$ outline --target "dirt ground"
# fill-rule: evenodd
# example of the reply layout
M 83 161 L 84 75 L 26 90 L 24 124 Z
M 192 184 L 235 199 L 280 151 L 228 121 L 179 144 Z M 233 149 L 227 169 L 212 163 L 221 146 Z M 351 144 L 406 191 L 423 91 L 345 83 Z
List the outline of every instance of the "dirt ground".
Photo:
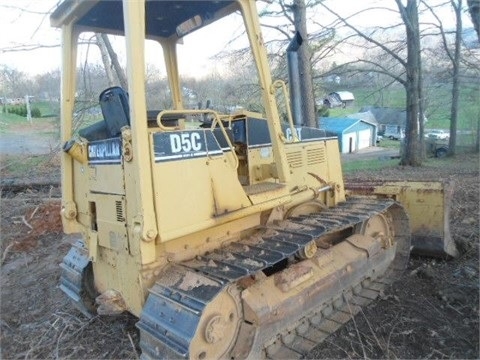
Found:
M 453 160 L 438 160 L 420 168 L 408 168 L 398 167 L 374 173 L 360 172 L 347 176 L 351 179 L 395 179 L 444 180 L 455 181 L 455 192 L 451 208 L 451 234 L 461 252 L 460 258 L 449 261 L 413 257 L 403 277 L 379 299 L 367 307 L 349 323 L 313 350 L 307 358 L 436 358 L 479 358 L 479 155 L 462 155 Z M 27 173 L 25 178 L 8 181 L 10 175 L 3 166 L 1 174 L 3 186 L 1 194 L 1 315 L 0 320 L 1 359 L 53 358 L 88 359 L 139 359 L 138 333 L 135 327 L 136 318 L 127 314 L 112 318 L 97 316 L 89 319 L 76 310 L 57 287 L 60 270 L 58 266 L 73 240 L 62 236 L 59 214 L 60 191 L 57 185 L 59 171 L 53 156 L 51 161 L 43 167 L 43 174 Z M 28 183 L 43 183 L 36 187 Z

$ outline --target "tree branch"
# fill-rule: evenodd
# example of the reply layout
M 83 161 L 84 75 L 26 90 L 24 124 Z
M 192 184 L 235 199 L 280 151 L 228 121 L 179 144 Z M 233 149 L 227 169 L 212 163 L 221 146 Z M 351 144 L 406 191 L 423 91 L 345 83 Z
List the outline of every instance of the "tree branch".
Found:
M 401 64 L 406 67 L 406 61 L 399 56 L 390 49 L 383 44 L 369 36 L 368 36 L 357 28 L 352 25 L 345 19 L 344 19 L 337 13 L 332 10 L 324 4 L 320 3 L 326 10 L 335 16 L 347 27 L 355 32 L 359 36 L 364 39 L 376 45 L 398 61 Z M 351 16 L 353 16 L 358 14 L 364 11 L 361 11 Z M 397 0 L 395 1 L 401 1 Z

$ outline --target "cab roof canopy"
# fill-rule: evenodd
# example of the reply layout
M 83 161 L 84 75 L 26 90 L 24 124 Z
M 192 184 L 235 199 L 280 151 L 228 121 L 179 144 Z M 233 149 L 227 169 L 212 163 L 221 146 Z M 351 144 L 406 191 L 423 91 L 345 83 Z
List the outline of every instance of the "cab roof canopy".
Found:
M 172 1 L 168 0 L 146 0 L 145 6 L 146 26 L 146 36 L 168 38 L 174 35 L 181 37 L 226 15 L 238 8 L 231 5 L 236 2 L 232 0 L 211 1 L 193 0 Z M 60 27 L 72 22 L 90 31 L 118 34 L 124 34 L 123 8 L 121 0 L 64 0 L 51 15 L 51 26 Z

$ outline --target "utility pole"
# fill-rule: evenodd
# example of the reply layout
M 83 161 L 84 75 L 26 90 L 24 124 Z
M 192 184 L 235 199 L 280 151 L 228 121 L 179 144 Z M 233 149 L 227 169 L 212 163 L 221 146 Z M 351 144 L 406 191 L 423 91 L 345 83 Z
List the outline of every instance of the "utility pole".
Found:
M 32 120 L 31 111 L 29 99 L 30 97 L 27 95 L 25 95 L 25 101 L 27 112 L 27 122 L 28 120 L 31 124 L 32 122 Z

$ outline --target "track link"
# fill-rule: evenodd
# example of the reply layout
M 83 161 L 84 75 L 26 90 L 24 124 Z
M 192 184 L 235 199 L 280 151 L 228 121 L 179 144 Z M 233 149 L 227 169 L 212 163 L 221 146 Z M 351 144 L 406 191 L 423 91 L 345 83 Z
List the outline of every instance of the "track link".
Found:
M 410 246 L 410 237 L 408 219 L 402 207 L 392 201 L 363 198 L 352 198 L 336 207 L 318 213 L 290 218 L 281 223 L 259 228 L 257 233 L 249 238 L 231 243 L 227 246 L 185 262 L 169 265 L 151 288 L 137 326 L 141 334 L 142 358 L 185 358 L 193 356 L 189 352 L 189 345 L 195 335 L 203 312 L 207 305 L 229 286 L 233 286 L 240 280 L 252 276 L 260 271 L 266 271 L 297 254 L 313 240 L 357 225 L 380 213 L 390 210 L 396 230 L 395 239 L 397 249 L 395 257 L 385 273 L 374 279 L 365 278 L 350 289 L 333 298 L 308 314 L 304 315 L 287 329 L 279 332 L 272 340 L 265 343 L 261 354 L 255 354 L 255 357 L 288 358 L 301 358 L 360 311 L 361 307 L 373 301 L 386 286 L 394 281 L 400 276 L 408 261 Z M 233 353 L 232 357 L 242 358 L 249 354 Z
M 92 265 L 88 257 L 88 251 L 82 239 L 78 239 L 72 246 L 60 265 L 61 270 L 60 283 L 59 287 L 73 302 L 76 307 L 86 316 L 90 318 L 95 314 L 95 297 L 98 295 L 94 289 L 93 282 L 93 278 Z

